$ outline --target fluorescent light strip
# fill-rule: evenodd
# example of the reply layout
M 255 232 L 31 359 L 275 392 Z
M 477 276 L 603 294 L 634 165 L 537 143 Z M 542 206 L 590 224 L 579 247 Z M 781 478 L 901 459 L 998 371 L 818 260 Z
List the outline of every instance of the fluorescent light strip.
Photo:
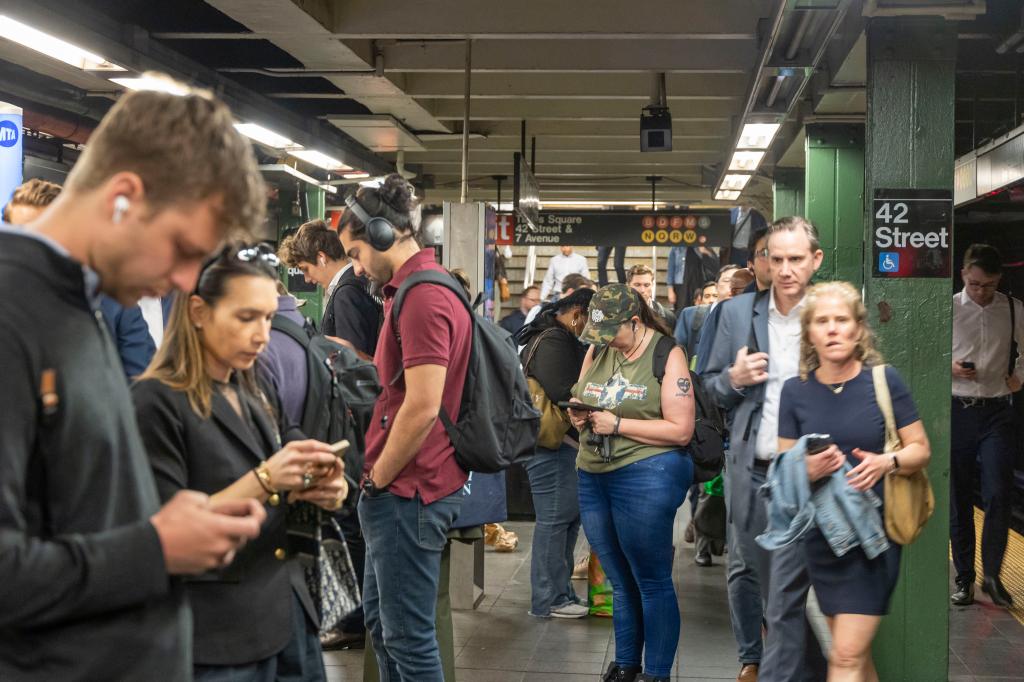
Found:
M 276 169 L 281 170 L 294 177 L 307 183 L 321 188 L 330 193 L 334 194 L 338 191 L 337 187 L 323 183 L 315 178 L 282 163 L 282 167 Z
M 234 128 L 247 137 L 257 142 L 276 149 L 286 149 L 290 150 L 301 149 L 302 146 L 283 136 L 259 125 L 254 123 L 236 123 Z
M 358 171 L 346 173 L 341 174 L 343 178 L 349 180 L 353 180 L 369 178 L 370 174 L 366 172 Z
M 6 16 L 0 14 L 0 37 L 1 37 L 83 70 L 112 71 L 125 71 L 126 69 L 111 62 L 100 56 Z
M 752 175 L 742 174 L 728 174 L 724 176 L 719 189 L 726 190 L 731 190 L 742 191 L 751 179 Z
M 726 201 L 733 201 L 739 198 L 741 191 L 719 190 L 715 195 L 715 200 Z
M 779 123 L 747 123 L 744 126 L 737 144 L 737 149 L 768 149 L 772 142 L 780 127 Z
M 765 151 L 735 151 L 728 170 L 733 171 L 738 171 L 751 172 L 755 171 L 765 155 Z
M 315 150 L 294 150 L 289 152 L 290 155 L 311 164 L 330 171 L 352 171 L 351 167 L 334 158 Z
M 178 96 L 183 96 L 189 94 L 190 90 L 188 86 L 168 78 L 163 78 L 148 76 L 128 78 L 111 78 L 110 81 L 130 90 L 143 90 L 156 91 Z

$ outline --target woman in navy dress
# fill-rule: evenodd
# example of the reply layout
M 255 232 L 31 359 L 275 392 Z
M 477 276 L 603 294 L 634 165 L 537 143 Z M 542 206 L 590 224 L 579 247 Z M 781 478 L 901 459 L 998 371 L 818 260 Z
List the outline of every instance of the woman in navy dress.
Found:
M 910 393 L 895 369 L 887 366 L 885 373 L 891 394 L 896 424 L 903 448 L 884 455 L 885 421 L 876 401 L 871 367 L 883 361 L 874 348 L 872 333 L 866 322 L 866 309 L 857 290 L 846 282 L 829 282 L 814 286 L 808 293 L 802 316 L 800 376 L 787 381 L 782 390 L 779 421 L 779 453 L 789 449 L 803 435 L 814 433 L 830 434 L 835 444 L 820 454 L 807 456 L 808 477 L 813 482 L 831 475 L 849 461 L 853 468 L 847 475 L 849 485 L 860 491 L 872 490 L 882 499 L 885 475 L 908 475 L 925 467 L 930 459 L 930 445 Z M 900 546 L 890 540 L 889 550 L 870 560 L 859 546 L 838 558 L 816 527 L 804 537 L 810 579 L 832 634 L 828 681 L 878 681 L 869 650 L 882 616 L 886 614 L 899 572 Z

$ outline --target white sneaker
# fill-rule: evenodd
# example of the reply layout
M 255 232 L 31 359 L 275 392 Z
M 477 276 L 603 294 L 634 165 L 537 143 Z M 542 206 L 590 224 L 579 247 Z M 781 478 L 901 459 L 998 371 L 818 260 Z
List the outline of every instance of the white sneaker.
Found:
M 586 617 L 589 613 L 589 607 L 574 603 L 568 603 L 564 605 L 550 610 L 550 616 L 555 618 L 576 619 Z

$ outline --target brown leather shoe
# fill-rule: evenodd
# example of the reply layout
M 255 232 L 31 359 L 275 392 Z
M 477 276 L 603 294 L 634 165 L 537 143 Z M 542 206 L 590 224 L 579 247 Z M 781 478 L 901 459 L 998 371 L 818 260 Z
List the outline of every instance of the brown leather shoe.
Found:
M 741 668 L 741 670 L 737 678 L 737 682 L 756 682 L 758 678 L 758 672 L 759 668 L 758 664 L 744 664 Z

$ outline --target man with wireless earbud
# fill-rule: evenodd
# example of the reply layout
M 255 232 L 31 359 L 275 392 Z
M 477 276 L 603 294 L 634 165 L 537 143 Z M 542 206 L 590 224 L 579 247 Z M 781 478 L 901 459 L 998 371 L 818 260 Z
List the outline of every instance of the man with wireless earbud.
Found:
M 374 356 L 384 389 L 376 405 L 366 439 L 366 455 L 358 510 L 366 545 L 366 563 L 363 590 L 365 616 L 382 679 L 397 682 L 444 682 L 435 629 L 435 611 L 441 559 L 448 532 L 458 516 L 467 475 L 455 460 L 455 450 L 438 414 L 458 415 L 471 351 L 472 329 L 468 309 L 452 290 L 430 282 L 407 288 L 399 316 L 392 315 L 395 293 L 415 272 L 442 271 L 432 249 L 422 249 L 419 242 L 420 208 L 412 186 L 398 174 L 392 174 L 378 187 L 365 187 L 346 199 L 348 208 L 339 221 L 340 238 L 358 276 L 364 274 L 382 287 L 385 300 L 384 322 Z
M 0 560 L 0 680 L 192 680 L 191 615 L 180 576 L 204 574 L 213 579 L 247 540 L 257 537 L 267 513 L 254 499 L 218 503 L 195 491 L 181 491 L 162 507 L 119 359 L 99 309 L 100 293 L 131 307 L 142 297 L 193 290 L 203 260 L 232 232 L 248 232 L 263 223 L 266 193 L 249 142 L 237 132 L 229 109 L 206 93 L 193 92 L 179 96 L 149 90 L 124 94 L 94 131 L 60 194 L 45 212 L 19 229 L 0 228 L 0 289 L 19 294 L 0 300 Z

